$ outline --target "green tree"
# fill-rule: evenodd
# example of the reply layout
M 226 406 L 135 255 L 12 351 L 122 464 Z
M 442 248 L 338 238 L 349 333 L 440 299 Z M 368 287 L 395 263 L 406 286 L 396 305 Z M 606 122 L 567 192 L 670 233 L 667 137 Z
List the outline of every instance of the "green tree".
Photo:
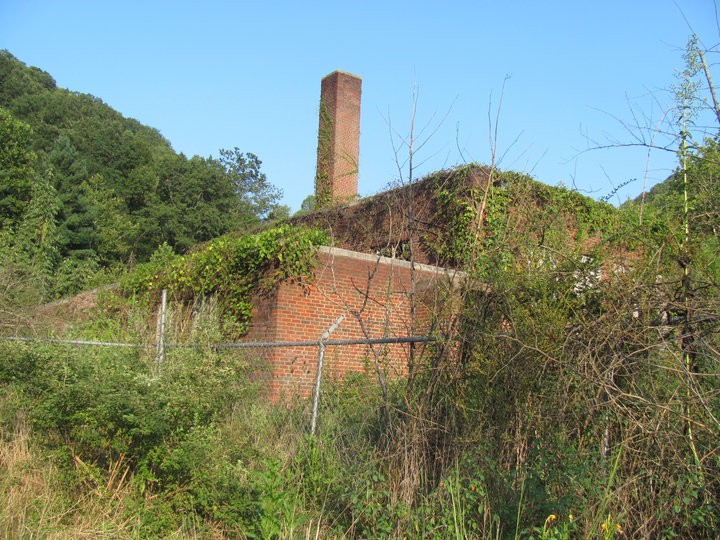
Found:
M 93 223 L 98 240 L 97 251 L 101 261 L 107 263 L 126 259 L 130 254 L 139 230 L 138 223 L 128 215 L 124 201 L 109 187 L 105 183 L 101 175 L 96 174 L 91 177 L 84 187 L 90 204 L 93 209 Z
M 266 221 L 284 220 L 289 218 L 291 213 L 291 208 L 287 205 L 278 205 L 272 210 L 268 213 Z
M 314 194 L 310 194 L 302 201 L 300 209 L 298 213 L 307 213 L 313 211 L 317 207 L 317 203 L 316 198 Z
M 260 169 L 262 162 L 254 153 L 243 153 L 236 147 L 231 150 L 221 149 L 219 161 L 229 176 L 231 183 L 240 202 L 239 215 L 240 222 L 250 222 L 266 218 L 278 205 L 282 192 L 268 181 L 266 176 Z
M 52 173 L 48 172 L 44 175 L 36 175 L 32 187 L 30 200 L 18 229 L 16 237 L 16 250 L 24 254 L 30 267 L 42 282 L 46 284 L 60 258 L 56 218 L 60 203 L 57 193 L 52 184 Z
M 28 68 L 6 50 L 0 50 L 0 107 L 9 107 L 14 100 L 24 95 L 41 93 L 55 88 L 55 81 L 49 74 L 37 68 L 32 67 Z
M 55 219 L 59 206 L 59 201 L 51 181 L 51 172 L 45 175 L 36 175 L 33 179 L 31 187 L 31 197 L 20 220 L 14 230 L 0 230 L 0 288 L 3 292 L 0 296 L 0 312 L 12 319 L 17 314 L 27 305 L 34 305 L 50 297 L 54 276 L 54 271 L 59 260 L 58 237 Z
M 36 160 L 35 153 L 31 150 L 32 130 L 28 124 L 17 120 L 6 109 L 0 108 L 0 228 L 9 227 L 16 225 L 30 198 L 31 194 L 34 171 L 33 166 Z
M 83 258 L 93 255 L 98 244 L 98 240 L 93 224 L 95 217 L 93 208 L 87 192 L 89 175 L 85 161 L 68 136 L 63 134 L 59 136 L 50 152 L 46 157 L 44 165 L 53 172 L 53 182 L 60 198 L 60 207 L 58 215 L 58 221 L 61 251 L 62 255 Z
M 138 249 L 143 258 L 150 255 L 154 247 L 166 242 L 178 251 L 186 250 L 197 242 L 205 241 L 229 231 L 238 225 L 239 203 L 227 174 L 217 161 L 198 157 L 187 159 L 183 154 L 163 159 L 157 169 L 156 188 L 145 207 L 136 212 L 141 222 Z

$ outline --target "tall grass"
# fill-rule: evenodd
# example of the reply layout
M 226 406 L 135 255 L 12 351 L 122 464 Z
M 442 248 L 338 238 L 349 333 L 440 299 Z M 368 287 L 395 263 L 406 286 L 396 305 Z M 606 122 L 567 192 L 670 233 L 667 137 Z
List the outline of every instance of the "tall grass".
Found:
M 556 538 L 671 535 L 711 537 L 718 524 L 716 502 L 716 429 L 717 393 L 709 378 L 695 387 L 708 415 L 696 418 L 696 443 L 707 455 L 702 478 L 695 472 L 682 436 L 684 374 L 674 371 L 673 348 L 654 345 L 650 330 L 614 321 L 607 306 L 567 334 L 566 313 L 578 307 L 552 275 L 546 283 L 508 282 L 504 297 L 483 292 L 467 297 L 462 346 L 429 348 L 411 388 L 404 380 L 391 383 L 385 397 L 372 377 L 359 374 L 328 383 L 323 390 L 317 437 L 308 437 L 309 409 L 304 401 L 268 404 L 254 382 L 255 361 L 239 351 L 217 351 L 208 345 L 223 338 L 222 319 L 212 297 L 193 306 L 171 305 L 168 315 L 168 341 L 206 343 L 207 347 L 169 350 L 159 370 L 153 354 L 134 350 L 78 349 L 64 346 L 0 342 L 0 537 L 13 538 L 513 538 Z M 152 343 L 155 311 L 153 304 L 109 297 L 90 320 L 66 329 L 71 336 Z M 512 298 L 513 334 L 498 313 L 507 309 Z M 705 373 L 717 373 L 717 359 L 707 352 Z M 607 294 L 605 302 L 622 301 Z
M 13 432 L 0 431 L 0 471 L 0 538 L 70 538 L 133 537 L 139 528 L 139 523 L 126 506 L 134 490 L 129 477 L 129 469 L 121 460 L 113 464 L 105 471 L 92 471 L 80 458 L 75 457 L 76 471 L 85 479 L 70 488 L 61 480 L 63 476 L 56 466 L 34 447 L 30 428 L 22 418 L 18 418 Z

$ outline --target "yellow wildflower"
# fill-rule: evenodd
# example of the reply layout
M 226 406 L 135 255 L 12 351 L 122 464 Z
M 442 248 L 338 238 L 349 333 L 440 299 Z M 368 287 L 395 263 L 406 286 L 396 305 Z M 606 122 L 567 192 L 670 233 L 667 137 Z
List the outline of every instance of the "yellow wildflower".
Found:
M 557 520 L 557 516 L 554 514 L 550 514 L 547 518 L 544 525 L 545 529 L 548 529 L 551 523 Z

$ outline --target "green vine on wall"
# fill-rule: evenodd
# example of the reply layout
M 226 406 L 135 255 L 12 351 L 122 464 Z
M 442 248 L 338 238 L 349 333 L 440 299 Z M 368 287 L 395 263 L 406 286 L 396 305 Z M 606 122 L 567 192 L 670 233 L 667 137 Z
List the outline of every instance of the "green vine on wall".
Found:
M 332 137 L 334 129 L 334 118 L 330 113 L 324 100 L 321 99 L 319 117 L 320 115 L 318 142 L 318 163 L 315 182 L 316 207 L 319 208 L 327 206 L 332 203 L 332 189 L 330 185 L 330 166 L 332 161 L 334 149 Z
M 424 239 L 427 246 L 437 257 L 440 264 L 469 269 L 472 265 L 482 264 L 505 267 L 518 257 L 528 257 L 534 246 L 544 246 L 553 249 L 564 249 L 573 246 L 582 252 L 586 240 L 591 237 L 611 238 L 618 214 L 615 208 L 604 202 L 599 202 L 567 188 L 547 186 L 524 174 L 500 171 L 474 164 L 434 174 L 434 190 L 436 205 L 433 223 L 438 224 L 432 238 L 428 234 Z
M 252 315 L 252 295 L 270 293 L 281 281 L 311 276 L 315 262 L 314 254 L 317 246 L 328 243 L 327 233 L 313 229 L 282 225 L 254 234 L 247 234 L 237 237 L 225 236 L 212 240 L 194 252 L 183 256 L 175 255 L 167 244 L 160 247 L 147 264 L 139 265 L 134 272 L 126 277 L 122 288 L 126 294 L 153 293 L 165 288 L 177 299 L 187 302 L 213 295 L 218 298 L 224 316 L 230 323 L 234 334 L 243 334 L 247 331 Z
M 484 192 L 483 178 L 492 173 L 489 168 L 471 164 L 437 174 L 435 178 L 435 188 L 436 210 L 433 222 L 440 224 L 433 239 L 425 238 L 431 250 L 435 252 L 441 264 L 457 267 L 466 267 L 478 253 L 486 250 L 487 244 L 492 243 L 496 235 L 496 231 L 507 208 L 508 198 L 502 190 L 494 190 L 492 184 L 486 201 L 487 205 L 481 223 L 479 208 Z M 503 178 L 497 177 L 493 183 L 501 182 Z

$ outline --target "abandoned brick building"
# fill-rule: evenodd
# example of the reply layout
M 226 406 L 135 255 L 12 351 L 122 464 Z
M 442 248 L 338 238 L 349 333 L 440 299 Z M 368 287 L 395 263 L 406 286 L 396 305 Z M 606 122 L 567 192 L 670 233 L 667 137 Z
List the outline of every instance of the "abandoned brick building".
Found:
M 293 218 L 293 223 L 328 230 L 334 246 L 319 249 L 316 273 L 305 283 L 282 283 L 270 297 L 257 299 L 248 340 L 269 342 L 318 342 L 322 336 L 336 340 L 421 337 L 430 331 L 428 326 L 441 295 L 460 278 L 457 250 L 446 249 L 450 245 L 473 244 L 472 233 L 485 218 L 489 188 L 504 190 L 503 183 L 522 176 L 495 175 L 491 169 L 474 165 L 441 172 L 409 185 L 403 185 L 371 197 L 358 199 L 358 180 L 361 88 L 360 77 L 337 71 L 322 79 L 315 192 L 318 207 L 311 213 Z M 374 372 L 381 368 L 389 377 L 406 374 L 411 345 L 407 343 L 388 343 L 380 345 L 357 344 L 327 347 L 324 372 L 331 377 L 339 377 L 352 372 Z M 280 347 L 271 349 L 267 356 L 270 374 L 269 393 L 274 399 L 284 395 L 309 395 L 315 382 L 318 360 L 318 347 Z M 550 211 L 552 219 L 563 221 L 562 228 L 570 232 L 564 241 L 594 241 L 590 239 L 579 240 L 577 215 L 544 209 L 543 193 L 554 188 L 536 187 L 527 200 L 541 211 Z M 529 222 L 518 223 L 527 236 L 542 244 L 545 231 Z M 513 208 L 509 207 L 505 214 L 512 216 Z M 456 220 L 459 211 L 464 219 Z

